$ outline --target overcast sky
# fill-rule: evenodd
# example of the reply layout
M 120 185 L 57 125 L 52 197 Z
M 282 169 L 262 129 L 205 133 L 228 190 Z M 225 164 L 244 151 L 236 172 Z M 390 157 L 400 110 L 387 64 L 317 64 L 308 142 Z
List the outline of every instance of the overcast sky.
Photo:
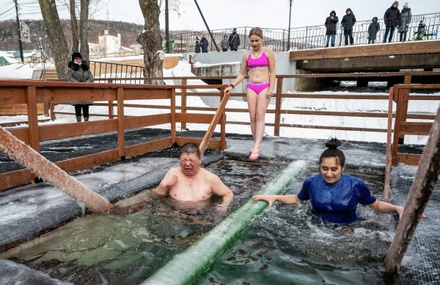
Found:
M 289 0 L 251 0 L 222 0 L 218 1 L 210 0 L 197 0 L 199 6 L 210 29 L 216 29 L 248 26 L 252 27 L 257 26 L 265 28 L 282 28 L 287 29 L 289 24 Z M 386 9 L 394 2 L 390 0 L 365 0 L 361 1 L 345 0 L 293 0 L 291 16 L 291 27 L 300 27 L 316 25 L 322 25 L 331 10 L 335 10 L 341 20 L 347 8 L 351 8 L 358 20 L 368 20 L 375 16 L 382 18 Z M 99 9 L 92 17 L 96 19 L 120 21 L 143 24 L 143 19 L 138 0 L 102 0 Z M 170 30 L 188 29 L 193 30 L 206 30 L 205 26 L 194 0 L 181 0 L 180 17 L 174 12 L 170 13 Z M 440 13 L 440 0 L 418 0 L 408 2 L 413 14 Z M 20 19 L 32 19 L 41 17 L 37 0 L 18 0 L 20 11 Z M 13 0 L 0 0 L 0 20 L 15 19 L 15 9 Z M 60 14 L 67 18 L 67 9 L 60 8 Z M 163 13 L 160 18 L 161 28 L 165 28 Z M 404 1 L 400 1 L 399 9 L 403 8 Z

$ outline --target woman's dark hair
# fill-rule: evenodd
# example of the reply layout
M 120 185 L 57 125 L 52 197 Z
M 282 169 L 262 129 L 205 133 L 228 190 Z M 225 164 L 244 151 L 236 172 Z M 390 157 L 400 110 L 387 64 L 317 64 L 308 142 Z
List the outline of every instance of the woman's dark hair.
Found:
M 197 155 L 198 159 L 199 158 L 201 157 L 201 153 L 200 149 L 197 144 L 193 143 L 187 143 L 185 144 L 184 144 L 181 150 L 180 155 L 184 154 L 189 154 L 193 153 Z
M 323 159 L 325 158 L 334 157 L 336 158 L 337 162 L 341 167 L 345 166 L 345 156 L 344 154 L 341 150 L 337 149 L 342 143 L 341 141 L 336 138 L 331 138 L 324 144 L 327 148 L 321 155 L 319 160 L 319 164 L 321 164 Z

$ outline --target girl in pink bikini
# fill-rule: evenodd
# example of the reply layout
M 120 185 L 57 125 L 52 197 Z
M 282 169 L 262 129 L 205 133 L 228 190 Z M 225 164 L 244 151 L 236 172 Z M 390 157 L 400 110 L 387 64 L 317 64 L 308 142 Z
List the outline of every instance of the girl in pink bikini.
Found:
M 243 56 L 240 74 L 237 77 L 225 90 L 226 95 L 249 74 L 247 88 L 247 99 L 251 129 L 254 141 L 254 147 L 250 151 L 249 161 L 257 161 L 261 153 L 260 149 L 265 127 L 265 117 L 267 108 L 271 98 L 274 94 L 275 83 L 276 77 L 274 52 L 268 48 L 263 48 L 263 33 L 261 29 L 257 27 L 249 31 L 249 41 L 252 48 L 249 52 L 245 52 Z

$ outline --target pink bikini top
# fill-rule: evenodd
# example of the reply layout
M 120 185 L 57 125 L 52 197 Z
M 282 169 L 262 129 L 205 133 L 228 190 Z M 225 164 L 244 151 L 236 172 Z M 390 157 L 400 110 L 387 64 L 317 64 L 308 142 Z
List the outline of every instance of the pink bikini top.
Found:
M 263 49 L 261 56 L 259 58 L 255 59 L 251 57 L 251 52 L 249 52 L 247 66 L 248 64 L 248 69 L 250 70 L 258 68 L 266 68 L 269 66 L 269 62 L 267 57 Z

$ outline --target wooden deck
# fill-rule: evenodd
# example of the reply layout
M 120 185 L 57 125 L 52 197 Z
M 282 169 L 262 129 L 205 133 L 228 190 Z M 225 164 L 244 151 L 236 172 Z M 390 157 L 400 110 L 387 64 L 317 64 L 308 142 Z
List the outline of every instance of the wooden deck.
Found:
M 413 41 L 405 43 L 379 44 L 356 46 L 348 46 L 332 48 L 323 48 L 306 50 L 292 51 L 290 53 L 289 60 L 297 62 L 298 69 L 321 73 L 322 72 L 356 72 L 379 71 L 398 71 L 402 69 L 415 69 L 432 70 L 435 68 L 440 68 L 440 40 L 427 40 L 425 41 Z

